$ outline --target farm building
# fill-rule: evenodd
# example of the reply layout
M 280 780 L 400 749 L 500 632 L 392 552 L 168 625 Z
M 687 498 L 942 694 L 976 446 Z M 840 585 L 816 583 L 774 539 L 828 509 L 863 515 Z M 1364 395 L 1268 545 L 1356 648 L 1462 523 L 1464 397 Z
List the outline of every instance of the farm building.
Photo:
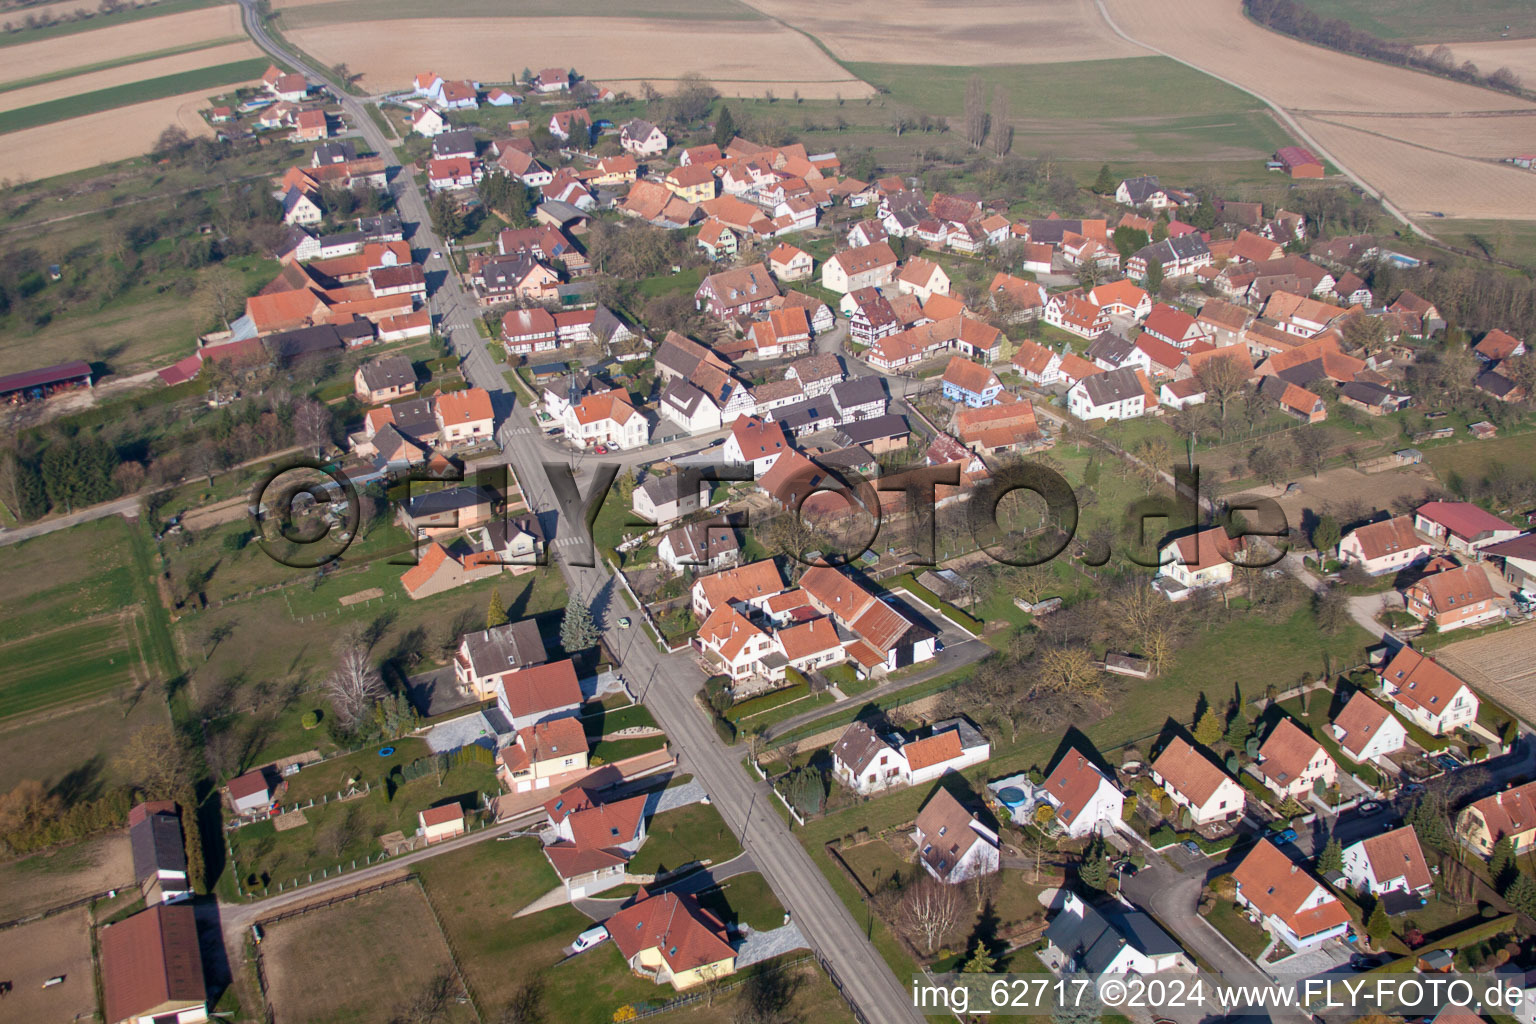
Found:
M 88 363 L 81 361 L 73 361 L 64 364 L 13 374 L 0 378 L 0 400 L 13 404 L 35 399 L 48 397 L 58 392 L 92 386 L 92 372 Z
M 1321 161 L 1307 149 L 1299 146 L 1287 146 L 1279 149 L 1274 157 L 1291 178 L 1320 178 L 1324 176 L 1324 169 Z

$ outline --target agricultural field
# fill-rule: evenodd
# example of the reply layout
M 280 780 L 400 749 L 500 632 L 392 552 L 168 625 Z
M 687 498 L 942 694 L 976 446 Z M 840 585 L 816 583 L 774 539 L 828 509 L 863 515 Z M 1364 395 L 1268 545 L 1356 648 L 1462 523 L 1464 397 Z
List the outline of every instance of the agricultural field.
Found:
M 1529 623 L 1483 636 L 1448 644 L 1438 649 L 1436 656 L 1445 666 L 1463 677 L 1475 688 L 1527 722 L 1536 719 L 1536 668 L 1531 659 L 1532 642 L 1536 640 L 1536 623 Z
M 515 21 L 503 18 L 419 18 L 320 25 L 284 30 L 287 38 L 327 66 L 344 61 L 370 91 L 408 88 L 414 69 L 427 66 L 452 69 L 452 73 L 488 82 L 509 81 L 524 67 L 572 66 L 591 79 L 618 89 L 634 90 L 646 79 L 662 87 L 688 73 L 700 73 L 727 95 L 763 95 L 767 90 L 786 97 L 796 90 L 806 98 L 861 97 L 872 91 L 818 49 L 810 39 L 783 26 L 760 22 L 627 18 L 548 17 Z M 409 60 L 402 51 L 402 40 L 409 40 Z
M 1536 36 L 1536 9 L 1523 0 L 1363 0 L 1307 0 L 1306 6 L 1321 17 L 1341 19 L 1380 38 L 1419 43 L 1451 42 L 1463 40 L 1494 40 L 1506 33 L 1515 39 Z M 1463 59 L 1458 47 L 1458 60 Z
M 237 4 L 191 9 L 173 3 L 165 15 L 122 21 L 110 18 L 18 33 L 4 39 L 7 59 L 0 88 L 0 133 L 8 137 L 0 161 L 0 181 L 33 180 L 144 154 L 167 126 L 175 123 L 194 136 L 212 133 L 197 111 L 208 106 L 211 93 L 258 78 L 267 62 L 255 45 L 244 38 Z
M 0 864 L 0 921 L 13 919 L 114 889 L 132 888 L 134 874 L 129 838 L 124 828 L 96 838 L 36 853 Z
M 137 727 L 166 719 L 165 703 L 156 696 L 145 700 L 139 690 L 162 677 L 149 633 L 148 615 L 132 558 L 128 523 L 113 517 L 7 547 L 9 587 L 0 602 L 0 663 L 9 666 L 0 681 L 0 790 L 10 789 L 20 778 L 36 778 L 51 784 L 66 772 L 74 772 L 83 790 L 109 770 L 111 754 Z
M 374 1021 L 408 1006 L 443 976 L 450 978 L 449 990 L 454 998 L 462 993 L 451 952 L 419 887 L 411 881 L 365 896 L 268 925 L 260 953 L 267 980 L 269 1000 L 277 1020 L 303 1020 L 326 1024 Z M 476 1019 L 472 1008 L 450 997 L 445 1014 L 435 1018 L 449 1024 L 465 1024 Z
M 0 932 L 0 960 L 6 980 L 13 986 L 3 1003 L 6 1019 L 20 1021 L 70 1021 L 95 1018 L 97 1009 L 89 912 L 85 907 Z M 64 982 L 44 989 L 43 982 L 58 975 L 64 975 Z
M 753 7 L 817 38 L 841 60 L 925 64 L 942 54 L 954 65 L 1049 63 L 1144 55 L 1145 51 L 1113 33 L 1096 11 L 1093 0 L 991 0 L 958 6 L 933 0 L 896 0 L 890 3 L 869 1 L 831 6 L 813 0 L 752 0 Z
M 508 15 L 508 5 L 500 0 L 454 0 L 434 5 L 430 12 L 423 12 L 421 5 L 405 0 L 274 0 L 273 9 L 282 13 L 283 25 L 289 28 L 357 21 L 420 18 L 426 13 L 436 18 L 503 17 Z M 551 17 L 622 17 L 660 19 L 761 20 L 762 14 L 738 0 L 626 0 L 619 4 L 596 0 L 520 0 L 514 13 L 520 18 Z
M 1438 139 L 1446 153 L 1424 148 L 1414 139 L 1374 135 L 1324 122 L 1318 118 L 1377 113 L 1413 115 L 1536 110 L 1527 100 L 1325 50 L 1273 33 L 1244 18 L 1239 4 L 1230 0 L 1176 0 L 1155 7 L 1124 0 L 1106 0 L 1109 16 L 1127 35 L 1266 98 L 1299 116 L 1301 125 L 1333 156 L 1412 215 L 1439 212 L 1450 216 L 1536 219 L 1536 180 L 1524 172 L 1450 154 L 1474 152 L 1485 128 L 1464 128 L 1478 118 L 1453 118 Z
M 1536 433 L 1525 433 L 1483 441 L 1466 441 L 1453 445 L 1449 444 L 1430 448 L 1425 453 L 1425 458 L 1444 482 L 1454 473 L 1466 479 L 1477 479 L 1486 474 L 1491 466 L 1496 463 L 1519 467 L 1536 464 Z
M 1536 46 L 1530 38 L 1473 43 L 1456 43 L 1452 46 L 1453 58 L 1458 65 L 1469 60 L 1485 73 L 1490 73 L 1502 67 L 1507 67 L 1516 74 L 1527 89 L 1536 88 Z M 1531 8 L 1527 5 L 1522 5 L 1528 14 Z M 1536 34 L 1536 25 L 1532 25 L 1531 31 Z

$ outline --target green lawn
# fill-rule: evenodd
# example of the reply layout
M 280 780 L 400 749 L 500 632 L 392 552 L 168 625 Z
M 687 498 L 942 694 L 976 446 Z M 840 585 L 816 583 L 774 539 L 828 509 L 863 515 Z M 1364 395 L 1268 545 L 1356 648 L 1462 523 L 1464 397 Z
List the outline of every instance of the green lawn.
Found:
M 76 702 L 109 692 L 134 677 L 145 678 L 137 638 L 140 627 L 135 618 L 119 616 L 77 624 L 26 640 L 0 645 L 0 664 L 10 666 L 0 678 L 0 719 L 22 713 Z
M 1253 959 L 1263 952 L 1269 940 L 1267 933 L 1249 921 L 1232 901 L 1218 898 L 1206 920 L 1221 933 L 1249 959 Z
M 1481 479 L 1495 462 L 1512 468 L 1529 466 L 1536 462 L 1536 430 L 1483 441 L 1464 440 L 1465 433 L 1458 431 L 1458 443 L 1432 447 L 1424 451 L 1424 457 L 1442 481 L 1448 480 L 1451 474 L 1456 474 L 1469 481 Z
M 647 824 L 647 839 L 629 865 L 629 872 L 637 874 L 659 873 L 673 870 L 695 861 L 709 860 L 718 865 L 736 856 L 741 851 L 737 839 L 712 805 L 695 803 L 653 817 Z
M 0 133 L 14 132 L 88 114 L 206 89 L 214 89 L 259 77 L 271 62 L 263 56 L 141 81 L 121 86 L 87 92 L 21 108 L 0 112 Z
M 0 642 L 8 642 L 116 611 L 139 600 L 133 574 L 128 535 L 130 528 L 122 518 L 112 517 L 51 533 L 6 548 L 6 586 L 0 594 Z
M 1520 221 L 1500 221 L 1465 219 L 1449 219 L 1436 222 L 1435 235 L 1448 245 L 1485 253 L 1501 259 L 1528 267 L 1536 266 L 1536 224 Z
M 16 31 L 0 33 L 0 47 L 33 42 L 64 35 L 76 34 L 99 28 L 106 28 L 144 19 L 164 16 L 216 5 L 227 0 L 161 0 L 156 4 L 137 7 L 127 6 L 112 15 L 97 14 L 87 20 L 66 22 L 34 28 L 19 27 Z M 24 25 L 25 9 L 13 8 L 0 15 L 0 24 L 9 21 L 18 26 Z M 95 6 L 86 6 L 87 10 L 96 10 Z
M 1536 8 L 1524 0 L 1340 0 L 1307 0 L 1306 6 L 1321 17 L 1341 19 L 1353 26 L 1382 38 L 1427 43 L 1485 40 L 1498 40 L 1508 26 L 1508 36 L 1515 39 L 1536 36 Z
M 699 902 L 727 924 L 746 924 L 758 931 L 770 930 L 783 924 L 784 908 L 762 875 L 755 872 L 729 878 L 718 888 L 698 893 Z

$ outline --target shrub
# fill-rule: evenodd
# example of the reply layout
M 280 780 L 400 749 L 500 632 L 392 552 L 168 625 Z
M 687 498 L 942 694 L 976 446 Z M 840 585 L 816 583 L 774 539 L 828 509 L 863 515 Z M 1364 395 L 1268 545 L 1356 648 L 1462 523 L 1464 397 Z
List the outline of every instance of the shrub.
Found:
M 318 727 L 321 721 L 321 712 L 317 709 L 305 712 L 301 718 L 301 727 L 306 730 L 311 730 Z

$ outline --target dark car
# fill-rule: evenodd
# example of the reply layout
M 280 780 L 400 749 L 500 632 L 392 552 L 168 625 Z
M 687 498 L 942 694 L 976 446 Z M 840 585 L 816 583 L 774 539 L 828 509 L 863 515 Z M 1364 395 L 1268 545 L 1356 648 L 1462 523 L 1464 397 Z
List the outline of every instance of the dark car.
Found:
M 1280 844 L 1288 844 L 1295 843 L 1297 839 L 1297 834 L 1295 830 L 1291 828 L 1270 832 L 1269 838 L 1274 842 Z

